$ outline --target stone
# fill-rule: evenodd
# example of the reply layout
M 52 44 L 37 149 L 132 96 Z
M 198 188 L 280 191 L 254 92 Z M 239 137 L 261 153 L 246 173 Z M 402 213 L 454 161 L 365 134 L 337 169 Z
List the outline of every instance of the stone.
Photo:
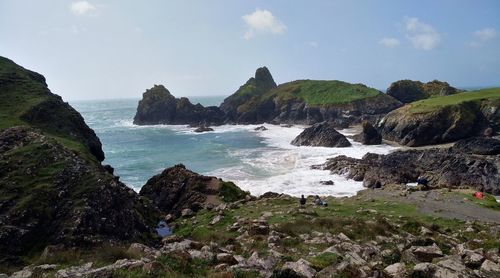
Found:
M 418 263 L 413 267 L 412 276 L 413 277 L 432 277 L 437 267 L 434 265 L 430 263 Z
M 314 277 L 316 275 L 316 271 L 311 267 L 309 262 L 303 259 L 299 259 L 298 261 L 294 262 L 287 262 L 283 265 L 283 269 L 290 269 L 294 271 L 296 273 L 305 277 L 310 278 Z
M 443 255 L 442 251 L 440 249 L 437 245 L 434 244 L 430 246 L 423 246 L 411 247 L 410 249 L 417 259 L 418 261 L 423 262 L 431 262 L 435 258 L 442 257 Z
M 181 236 L 177 235 L 174 234 L 174 235 L 167 236 L 162 239 L 162 243 L 165 244 L 173 243 L 175 242 L 179 242 L 185 239 Z
M 190 217 L 194 215 L 194 213 L 191 209 L 187 208 L 185 210 L 184 208 L 181 212 L 181 216 L 184 217 Z
M 362 131 L 361 133 L 354 136 L 354 140 L 360 142 L 364 145 L 378 145 L 382 143 L 382 137 L 380 133 L 374 128 L 372 124 L 367 121 L 363 121 L 362 126 Z
M 201 259 L 207 261 L 211 261 L 213 260 L 215 256 L 214 253 L 213 253 L 209 251 L 189 250 L 188 252 L 194 260 L 195 259 Z
M 307 128 L 294 139 L 290 144 L 297 146 L 310 146 L 333 147 L 348 147 L 352 145 L 345 136 L 335 130 L 335 125 L 331 123 L 327 122 L 322 122 L 324 123 L 319 123 Z
M 254 129 L 256 131 L 264 131 L 269 130 L 264 126 L 260 126 Z
M 483 255 L 474 252 L 468 251 L 470 252 L 466 252 L 466 255 L 464 259 L 463 259 L 466 266 L 470 268 L 475 269 L 479 268 L 481 266 L 485 259 Z
M 500 265 L 493 262 L 489 260 L 485 260 L 482 264 L 480 268 L 480 272 L 487 277 L 500 277 Z
M 214 131 L 214 129 L 209 127 L 203 126 L 197 128 L 193 131 L 197 133 L 207 132 Z
M 213 225 L 217 223 L 224 218 L 222 217 L 224 216 L 218 215 L 217 215 L 211 220 L 210 225 Z
M 233 265 L 238 263 L 238 262 L 234 257 L 233 255 L 226 253 L 220 253 L 216 255 L 217 262 L 222 263 L 228 264 L 229 265 Z
M 32 270 L 28 268 L 24 268 L 23 270 L 18 271 L 14 273 L 9 277 L 13 278 L 29 278 L 33 277 L 33 272 Z
M 396 264 L 392 264 L 386 267 L 384 270 L 389 276 L 390 277 L 400 278 L 401 277 L 405 277 L 406 271 L 406 265 L 403 263 L 394 263 Z
M 161 255 L 161 252 L 155 249 L 139 243 L 132 243 L 128 249 L 127 251 L 129 254 L 133 254 L 136 255 L 140 257 L 144 257 L 150 259 L 155 259 Z

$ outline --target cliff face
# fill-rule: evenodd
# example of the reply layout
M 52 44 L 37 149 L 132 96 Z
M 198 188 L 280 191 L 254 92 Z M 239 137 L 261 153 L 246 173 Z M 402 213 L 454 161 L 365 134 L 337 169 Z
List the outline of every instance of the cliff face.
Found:
M 267 67 L 261 67 L 256 70 L 255 77 L 251 78 L 234 93 L 230 96 L 226 98 L 220 106 L 220 107 L 226 114 L 226 121 L 231 122 L 239 122 L 238 120 L 241 116 L 241 114 L 238 110 L 240 106 L 251 100 L 252 98 L 259 97 L 263 95 L 272 89 L 276 88 L 277 86 L 270 72 Z
M 2 118 L 0 118 L 0 128 L 4 128 L 13 125 L 21 125 L 26 124 L 40 129 L 52 135 L 64 139 L 78 142 L 100 161 L 104 160 L 104 154 L 101 146 L 101 142 L 92 129 L 87 126 L 80 114 L 67 103 L 63 102 L 60 96 L 51 93 L 45 82 L 45 78 L 39 74 L 25 69 L 6 58 L 0 56 L 0 91 Z
M 412 103 L 389 113 L 379 122 L 378 127 L 385 139 L 398 142 L 403 145 L 412 146 L 420 146 L 451 142 L 464 138 L 483 133 L 485 129 L 490 127 L 497 132 L 500 121 L 499 113 L 500 101 L 500 91 L 497 87 L 496 89 L 481 90 L 476 92 L 467 92 L 450 96 L 439 97 Z
M 182 98 L 178 99 L 171 95 L 169 91 L 162 85 L 157 85 L 143 93 L 143 98 L 138 105 L 137 112 L 134 118 L 134 124 L 141 125 L 168 124 L 187 124 L 195 126 L 221 125 L 224 121 L 224 113 L 218 107 L 205 107 L 200 104 L 193 105 L 187 98 Z
M 404 103 L 408 103 L 427 98 L 431 97 L 440 96 L 444 96 L 453 94 L 461 92 L 459 90 L 449 85 L 448 83 L 436 80 L 425 83 L 419 81 L 405 80 L 401 80 L 391 84 L 387 90 L 387 94 L 391 96 Z
M 99 140 L 95 134 L 85 123 L 81 115 L 59 97 L 51 93 L 48 89 L 43 76 L 27 70 L 4 58 L 0 58 L 0 95 L 2 99 L 0 103 L 0 264 L 14 265 L 20 262 L 22 256 L 39 252 L 48 244 L 63 244 L 67 246 L 94 246 L 110 242 L 151 241 L 155 237 L 153 228 L 160 217 L 159 213 L 150 202 L 140 197 L 132 190 L 120 182 L 99 163 L 104 157 Z

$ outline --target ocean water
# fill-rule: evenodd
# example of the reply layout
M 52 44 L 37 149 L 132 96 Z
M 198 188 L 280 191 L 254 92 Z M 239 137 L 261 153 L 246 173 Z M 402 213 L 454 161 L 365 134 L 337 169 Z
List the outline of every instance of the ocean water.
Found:
M 138 192 L 150 177 L 159 173 L 165 168 L 181 163 L 189 169 L 202 174 L 215 176 L 235 182 L 239 186 L 255 195 L 259 195 L 269 191 L 289 194 L 294 196 L 309 195 L 351 196 L 363 188 L 361 182 L 357 182 L 338 175 L 332 175 L 327 171 L 310 169 L 311 165 L 324 163 L 327 159 L 339 155 L 360 158 L 368 152 L 386 154 L 396 148 L 388 145 L 365 146 L 351 140 L 353 147 L 343 148 L 301 147 L 292 146 L 290 142 L 306 127 L 302 126 L 284 127 L 266 124 L 267 131 L 254 131 L 259 125 L 228 125 L 213 127 L 216 131 L 205 133 L 195 133 L 192 128 L 182 125 L 137 126 L 132 124 L 138 102 L 137 99 L 82 101 L 69 103 L 80 112 L 89 126 L 94 129 L 102 143 L 106 158 L 103 163 L 112 165 L 123 182 Z M 206 97 L 202 98 L 190 97 L 193 103 L 199 102 L 204 105 L 218 105 L 224 97 Z M 339 131 L 345 135 L 353 135 L 355 131 L 351 129 Z M 335 185 L 323 185 L 319 182 L 332 180 Z

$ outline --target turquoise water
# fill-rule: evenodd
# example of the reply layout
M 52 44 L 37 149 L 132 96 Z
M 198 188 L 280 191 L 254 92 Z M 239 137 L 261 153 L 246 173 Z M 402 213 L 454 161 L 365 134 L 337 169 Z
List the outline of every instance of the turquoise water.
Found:
M 255 125 L 229 125 L 214 127 L 215 131 L 206 133 L 194 133 L 192 128 L 182 125 L 136 126 L 132 124 L 138 101 L 137 99 L 123 99 L 121 100 L 108 100 L 71 102 L 72 106 L 81 113 L 88 125 L 94 130 L 101 140 L 106 157 L 103 163 L 112 165 L 123 182 L 137 191 L 154 175 L 159 173 L 165 168 L 181 163 L 190 169 L 201 174 L 212 175 L 235 182 L 238 186 L 256 195 L 271 191 L 290 194 L 296 196 L 303 194 L 344 196 L 353 195 L 362 188 L 362 184 L 340 176 L 332 175 L 327 171 L 309 169 L 311 165 L 321 164 L 331 157 L 342 155 L 359 158 L 368 152 L 386 153 L 395 148 L 386 145 L 376 146 L 364 146 L 353 141 L 353 147 L 343 148 L 296 147 L 289 144 L 305 127 L 297 126 L 289 128 L 266 124 L 268 131 L 254 131 Z M 208 97 L 202 98 L 190 97 L 193 103 L 199 102 L 204 105 L 218 105 L 224 97 Z M 333 180 L 335 185 L 322 185 L 320 181 Z M 354 134 L 354 130 L 343 130 L 344 135 Z

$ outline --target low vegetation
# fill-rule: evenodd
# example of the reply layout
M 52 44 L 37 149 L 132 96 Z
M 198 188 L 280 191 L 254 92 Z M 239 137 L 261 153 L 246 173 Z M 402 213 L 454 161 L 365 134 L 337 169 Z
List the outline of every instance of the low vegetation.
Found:
M 422 113 L 431 112 L 442 108 L 448 106 L 458 105 L 463 103 L 472 102 L 480 104 L 483 101 L 489 101 L 494 102 L 500 104 L 500 88 L 489 88 L 475 91 L 467 92 L 445 96 L 432 97 L 427 99 L 422 100 L 411 103 L 409 111 L 413 113 Z

